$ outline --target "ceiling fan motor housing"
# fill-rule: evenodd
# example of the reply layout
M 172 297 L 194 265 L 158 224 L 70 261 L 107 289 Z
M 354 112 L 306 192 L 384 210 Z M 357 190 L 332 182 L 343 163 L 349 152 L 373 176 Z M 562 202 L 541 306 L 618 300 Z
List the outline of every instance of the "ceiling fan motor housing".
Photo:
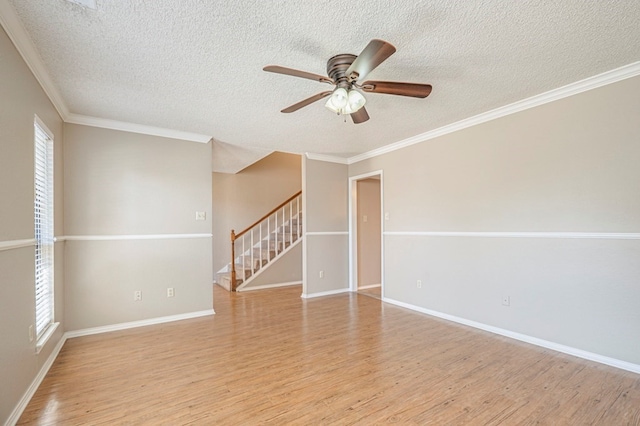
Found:
M 335 83 L 337 87 L 350 88 L 351 84 L 346 73 L 347 70 L 358 56 L 351 54 L 339 54 L 330 58 L 327 63 L 327 74 Z

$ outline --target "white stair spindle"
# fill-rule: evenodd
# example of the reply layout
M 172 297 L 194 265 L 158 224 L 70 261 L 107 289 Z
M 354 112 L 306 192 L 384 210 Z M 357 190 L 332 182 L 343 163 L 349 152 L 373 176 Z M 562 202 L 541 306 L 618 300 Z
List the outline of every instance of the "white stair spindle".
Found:
M 259 240 L 258 238 L 259 243 L 260 257 L 259 255 L 260 267 L 262 267 L 263 263 L 263 256 L 262 239 L 263 241 L 262 232 L 262 223 L 260 223 L 259 228 Z
M 269 262 L 271 261 L 271 249 L 270 251 L 271 246 L 270 241 L 271 237 L 270 226 L 271 219 L 270 216 L 267 220 L 267 249 L 268 253 L 267 257 Z
M 250 239 L 250 244 L 251 242 L 250 248 L 250 252 L 251 252 L 250 256 L 251 266 L 251 272 L 252 276 L 254 272 L 256 268 L 255 269 L 254 250 L 254 229 L 252 229 L 250 233 L 251 234 Z
M 289 238 L 292 243 L 293 241 L 293 223 L 292 218 L 293 220 L 293 202 L 290 202 L 289 205 L 289 221 L 288 219 L 289 225 Z

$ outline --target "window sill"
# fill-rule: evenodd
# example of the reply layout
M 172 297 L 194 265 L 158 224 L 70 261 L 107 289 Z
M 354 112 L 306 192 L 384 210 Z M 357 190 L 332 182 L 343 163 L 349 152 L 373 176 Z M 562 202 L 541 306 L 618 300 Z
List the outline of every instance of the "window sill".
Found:
M 44 347 L 59 325 L 61 323 L 57 322 L 49 325 L 45 331 L 42 335 L 38 340 L 36 346 L 36 354 L 39 354 L 43 347 Z

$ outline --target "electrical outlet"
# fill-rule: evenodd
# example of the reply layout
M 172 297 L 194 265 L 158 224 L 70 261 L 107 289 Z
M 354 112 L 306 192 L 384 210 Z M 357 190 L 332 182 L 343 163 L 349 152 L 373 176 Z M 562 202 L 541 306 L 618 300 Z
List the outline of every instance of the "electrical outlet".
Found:
M 30 342 L 33 342 L 34 338 L 35 338 L 34 333 L 34 329 L 33 325 L 29 325 L 28 331 L 29 339 Z
M 322 270 L 320 271 L 319 272 L 319 276 L 320 278 L 324 278 L 324 271 Z
M 422 282 L 421 280 L 417 280 L 417 283 L 416 284 L 418 289 L 420 289 L 422 286 Z
M 195 216 L 195 220 L 198 221 L 202 221 L 206 220 L 206 212 L 204 211 L 196 211 Z
M 174 288 L 167 288 L 167 297 L 174 297 Z
M 385 220 L 389 220 L 390 219 L 390 215 L 389 212 L 385 212 L 384 217 Z
M 134 301 L 141 301 L 142 297 L 141 295 L 141 291 L 135 291 L 134 294 Z
M 508 296 L 503 296 L 502 299 L 502 305 L 506 306 L 510 306 L 510 297 Z

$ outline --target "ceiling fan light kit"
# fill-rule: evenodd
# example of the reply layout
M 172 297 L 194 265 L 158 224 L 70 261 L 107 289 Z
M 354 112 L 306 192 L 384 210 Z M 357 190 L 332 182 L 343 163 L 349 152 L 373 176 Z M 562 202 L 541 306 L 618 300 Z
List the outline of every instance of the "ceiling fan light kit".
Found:
M 365 98 L 359 91 L 352 89 L 347 92 L 346 89 L 339 87 L 331 94 L 325 105 L 326 108 L 339 115 L 349 115 L 356 112 L 364 106 L 366 102 Z
M 362 79 L 396 51 L 394 46 L 384 40 L 372 39 L 359 56 L 348 54 L 339 54 L 329 59 L 327 63 L 327 72 L 328 78 L 320 75 L 294 69 L 272 65 L 264 67 L 264 71 L 288 75 L 330 84 L 336 86 L 336 89 L 319 93 L 282 110 L 283 113 L 290 113 L 326 97 L 330 96 L 324 107 L 339 115 L 350 115 L 355 124 L 363 123 L 369 119 L 368 113 L 364 107 L 366 99 L 358 89 L 372 93 L 380 93 L 421 98 L 426 98 L 430 93 L 433 86 L 426 84 L 383 81 L 368 81 L 358 84 L 358 80 Z

